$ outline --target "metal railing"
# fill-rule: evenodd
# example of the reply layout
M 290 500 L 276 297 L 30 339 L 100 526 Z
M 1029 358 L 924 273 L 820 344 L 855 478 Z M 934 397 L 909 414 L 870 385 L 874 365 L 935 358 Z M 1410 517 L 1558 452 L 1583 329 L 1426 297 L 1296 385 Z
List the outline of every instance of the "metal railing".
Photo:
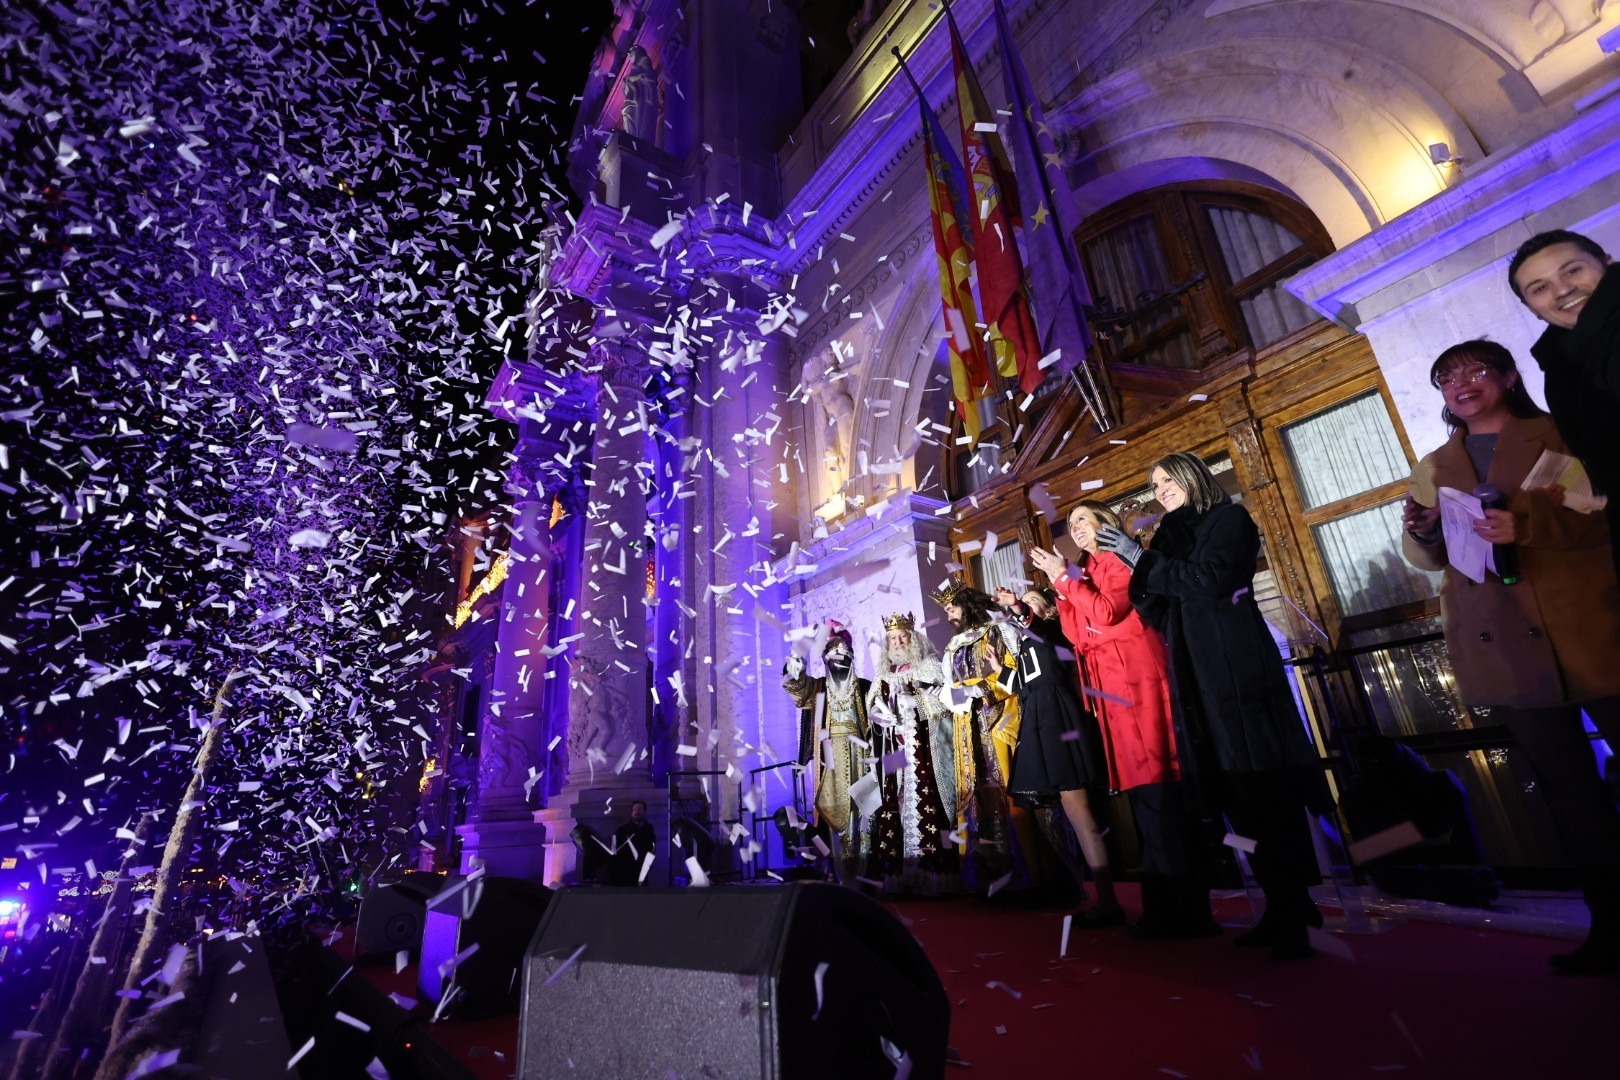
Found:
M 774 866 L 785 870 L 799 866 L 798 857 L 775 826 L 774 814 L 762 813 L 764 805 L 750 811 L 750 831 L 759 850 L 754 860 L 749 863 L 747 877 L 751 880 L 759 876 L 763 868 L 768 869 Z M 780 775 L 780 770 L 789 768 L 791 777 L 787 783 L 795 812 L 801 821 L 808 821 L 809 811 L 806 800 L 804 771 L 798 761 L 785 761 L 753 768 L 749 773 L 749 791 L 761 790 L 761 776 L 768 773 Z M 781 861 L 773 864 L 770 857 L 773 836 L 780 851 Z
M 717 852 L 724 846 L 730 846 L 729 825 L 743 825 L 741 817 L 731 818 L 713 816 L 714 807 L 721 802 L 711 794 L 700 800 L 683 797 L 680 792 L 681 781 L 704 777 L 727 778 L 725 770 L 671 770 L 666 775 L 668 799 L 667 823 L 670 855 L 666 868 L 667 884 L 674 885 L 678 866 L 685 870 L 685 858 L 678 843 L 677 822 L 685 819 L 705 829 Z M 719 869 L 719 859 L 711 859 L 712 866 L 703 868 L 710 879 L 742 878 L 743 872 L 739 869 Z M 700 819 L 693 813 L 685 812 L 686 806 L 702 801 L 704 816 Z M 736 782 L 736 805 L 741 815 L 743 783 L 739 778 Z M 683 812 L 677 814 L 678 805 Z M 720 834 L 714 832 L 718 825 Z

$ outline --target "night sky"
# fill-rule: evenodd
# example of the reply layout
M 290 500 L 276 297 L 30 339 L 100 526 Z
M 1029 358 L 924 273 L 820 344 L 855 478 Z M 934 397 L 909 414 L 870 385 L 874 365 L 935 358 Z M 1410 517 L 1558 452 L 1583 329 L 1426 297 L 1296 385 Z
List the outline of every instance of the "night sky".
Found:
M 608 3 L 139 3 L 78 0 L 10 5 L 0 17 L 0 216 L 20 255 L 0 266 L 0 505 L 5 513 L 0 558 L 0 854 L 18 859 L 0 887 L 66 883 L 80 871 L 116 868 L 141 810 L 172 815 L 223 678 L 234 670 L 255 676 L 226 707 L 224 760 L 209 789 L 200 855 L 254 911 L 337 887 L 416 854 L 412 815 L 431 714 L 417 695 L 453 578 L 446 540 L 459 516 L 501 511 L 511 426 L 486 414 L 481 399 L 503 356 L 523 355 L 535 246 L 548 201 L 578 209 L 561 167 L 587 67 L 612 16 Z

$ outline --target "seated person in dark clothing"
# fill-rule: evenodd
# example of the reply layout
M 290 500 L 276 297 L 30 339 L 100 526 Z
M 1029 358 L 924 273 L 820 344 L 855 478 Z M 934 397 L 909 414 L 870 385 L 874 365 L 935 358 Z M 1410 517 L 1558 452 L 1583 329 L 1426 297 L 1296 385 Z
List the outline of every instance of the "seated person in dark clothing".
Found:
M 613 838 L 613 854 L 610 862 L 609 883 L 616 886 L 632 886 L 640 883 L 641 868 L 648 854 L 652 852 L 656 844 L 656 832 L 647 818 L 647 803 L 637 800 L 631 804 L 630 821 L 615 831 Z

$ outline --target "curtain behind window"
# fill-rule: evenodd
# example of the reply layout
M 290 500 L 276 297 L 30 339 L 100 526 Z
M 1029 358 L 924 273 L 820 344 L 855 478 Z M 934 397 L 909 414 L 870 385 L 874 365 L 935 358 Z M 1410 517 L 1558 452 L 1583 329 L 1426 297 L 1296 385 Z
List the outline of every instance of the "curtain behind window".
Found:
M 1419 571 L 1404 560 L 1401 551 L 1402 513 L 1404 499 L 1398 499 L 1316 525 L 1311 530 L 1328 571 L 1330 581 L 1343 615 L 1352 616 L 1425 599 L 1437 593 L 1441 574 Z
M 1015 540 L 999 545 L 987 560 L 982 556 L 975 556 L 975 576 L 981 590 L 993 596 L 997 587 L 1005 587 L 1019 595 L 1028 588 L 1029 577 L 1025 569 L 1021 545 Z
M 1161 296 L 1175 286 L 1152 215 L 1141 216 L 1122 225 L 1085 244 L 1085 255 L 1091 271 L 1091 288 L 1099 307 L 1125 311 L 1142 306 L 1148 296 Z M 1199 367 L 1196 346 L 1190 334 L 1183 333 L 1131 360 L 1136 363 L 1190 369 Z M 1171 301 L 1124 329 L 1120 347 L 1124 349 L 1183 314 L 1179 301 Z
M 1298 491 L 1306 511 L 1322 507 L 1405 480 L 1410 468 L 1382 395 L 1375 389 L 1339 403 L 1280 429 Z M 1407 564 L 1401 554 L 1402 499 L 1394 499 L 1311 525 L 1311 531 L 1343 616 L 1350 616 L 1425 599 L 1437 593 L 1440 575 L 1421 572 Z
M 1211 206 L 1206 208 L 1231 281 L 1235 284 L 1301 247 L 1303 241 L 1283 226 L 1265 216 L 1227 207 Z M 1239 303 L 1253 346 L 1260 348 L 1316 321 L 1317 313 L 1286 291 L 1278 281 L 1242 299 Z
M 1382 396 L 1375 390 L 1350 399 L 1283 428 L 1281 432 L 1306 510 L 1313 509 L 1408 477 L 1410 468 Z

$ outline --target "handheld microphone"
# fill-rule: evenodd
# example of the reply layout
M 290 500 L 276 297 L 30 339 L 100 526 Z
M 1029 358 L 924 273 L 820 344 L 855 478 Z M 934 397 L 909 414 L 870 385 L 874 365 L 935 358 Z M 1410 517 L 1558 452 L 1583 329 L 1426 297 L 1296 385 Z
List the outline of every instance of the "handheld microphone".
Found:
M 1517 557 L 1516 545 L 1512 544 L 1493 544 L 1493 558 L 1496 571 L 1503 585 L 1512 585 L 1518 583 L 1522 578 Z M 1494 485 L 1483 483 L 1474 488 L 1473 494 L 1480 502 L 1484 510 L 1505 510 L 1507 506 L 1507 499 L 1503 492 Z

